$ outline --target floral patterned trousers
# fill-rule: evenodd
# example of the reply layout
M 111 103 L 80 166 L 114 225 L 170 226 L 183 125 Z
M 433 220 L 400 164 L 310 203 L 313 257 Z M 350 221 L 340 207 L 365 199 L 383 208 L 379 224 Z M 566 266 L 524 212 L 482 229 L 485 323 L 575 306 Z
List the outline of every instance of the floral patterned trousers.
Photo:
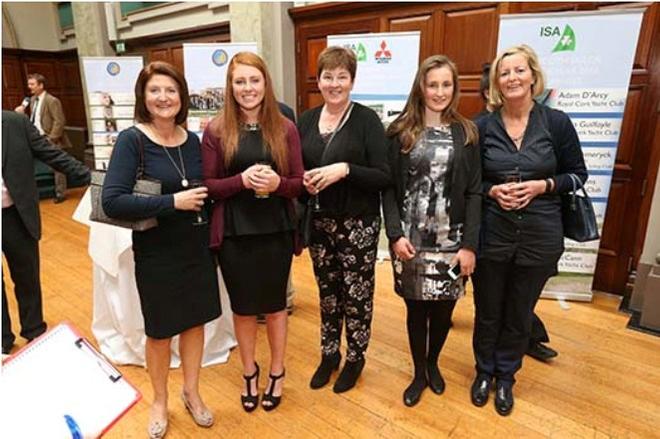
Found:
M 381 218 L 347 217 L 334 218 L 322 216 L 313 219 L 309 248 L 313 263 L 316 280 L 319 287 L 321 319 L 321 341 L 322 355 L 327 356 L 335 354 L 339 349 L 342 329 L 345 320 L 347 345 L 347 361 L 355 362 L 363 359 L 370 339 L 370 329 L 373 312 L 373 299 L 375 280 L 375 264 Z

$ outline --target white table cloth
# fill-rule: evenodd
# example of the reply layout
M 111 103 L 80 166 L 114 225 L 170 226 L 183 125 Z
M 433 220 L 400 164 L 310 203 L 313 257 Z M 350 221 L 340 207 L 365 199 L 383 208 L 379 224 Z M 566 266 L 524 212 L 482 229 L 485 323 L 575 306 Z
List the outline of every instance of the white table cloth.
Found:
M 93 263 L 93 316 L 92 331 L 103 354 L 116 364 L 145 365 L 145 343 L 144 324 L 135 280 L 131 230 L 89 221 L 91 206 L 90 192 L 88 188 L 73 215 L 73 219 L 90 227 L 88 251 Z M 231 349 L 236 345 L 231 310 L 228 296 L 221 274 L 218 268 L 222 316 L 205 325 L 205 343 L 202 361 L 203 366 L 226 362 Z M 171 367 L 179 367 L 178 336 L 173 339 Z

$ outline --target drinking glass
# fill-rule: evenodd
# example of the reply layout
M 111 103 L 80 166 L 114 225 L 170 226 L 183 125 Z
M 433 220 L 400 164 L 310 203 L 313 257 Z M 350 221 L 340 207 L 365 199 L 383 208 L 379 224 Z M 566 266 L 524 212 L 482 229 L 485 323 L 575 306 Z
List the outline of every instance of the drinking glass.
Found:
M 206 216 L 205 206 L 202 206 L 201 210 L 196 212 L 196 217 L 193 223 L 194 226 L 198 226 L 205 225 L 208 223 Z M 189 181 L 189 186 L 191 189 L 194 188 L 204 187 L 203 180 L 193 179 Z
M 255 190 L 255 198 L 262 199 L 268 199 L 270 195 L 267 191 L 262 192 L 262 191 Z M 260 165 L 269 168 L 267 169 L 272 169 L 271 164 L 267 162 L 258 162 L 256 163 Z

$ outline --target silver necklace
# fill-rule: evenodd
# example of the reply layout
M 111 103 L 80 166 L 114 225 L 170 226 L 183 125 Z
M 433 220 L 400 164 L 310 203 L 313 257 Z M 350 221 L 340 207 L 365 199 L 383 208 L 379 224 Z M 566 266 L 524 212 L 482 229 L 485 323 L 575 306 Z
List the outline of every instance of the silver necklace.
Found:
M 165 146 L 161 145 L 177 172 L 181 178 L 181 186 L 185 188 L 189 187 L 189 182 L 186 177 L 186 173 L 185 166 L 181 151 L 181 147 L 177 146 L 178 153 L 181 166 L 181 170 L 179 168 L 174 160 L 169 153 L 169 152 Z

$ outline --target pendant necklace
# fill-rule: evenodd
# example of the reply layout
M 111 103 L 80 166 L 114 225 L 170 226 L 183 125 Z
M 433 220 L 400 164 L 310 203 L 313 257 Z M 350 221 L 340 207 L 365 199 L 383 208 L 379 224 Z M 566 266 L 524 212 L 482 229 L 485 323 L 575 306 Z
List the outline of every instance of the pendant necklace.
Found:
M 177 146 L 178 153 L 181 166 L 181 169 L 179 168 L 174 160 L 169 153 L 169 152 L 165 146 L 161 145 L 165 151 L 167 156 L 170 160 L 177 172 L 181 178 L 181 186 L 185 188 L 189 187 L 189 182 L 186 177 L 186 173 L 185 166 L 182 155 L 180 146 Z

